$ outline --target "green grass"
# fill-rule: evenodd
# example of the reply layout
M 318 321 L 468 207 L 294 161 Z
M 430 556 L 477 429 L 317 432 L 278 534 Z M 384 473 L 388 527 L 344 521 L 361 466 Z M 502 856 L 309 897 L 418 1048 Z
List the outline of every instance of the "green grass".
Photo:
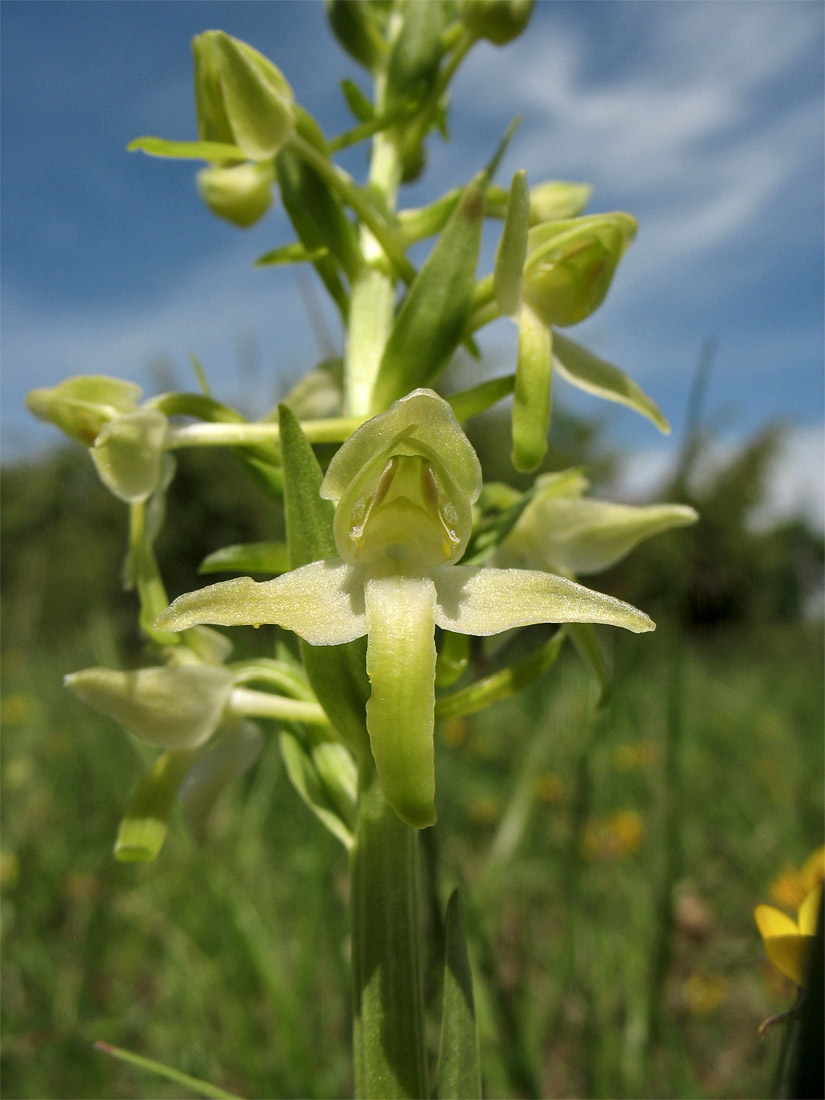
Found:
M 770 899 L 769 884 L 787 863 L 799 865 L 822 840 L 822 630 L 814 625 L 688 638 L 608 636 L 617 675 L 613 702 L 605 716 L 594 713 L 592 689 L 574 654 L 565 654 L 541 684 L 467 722 L 441 728 L 437 776 L 440 823 L 426 834 L 429 895 L 443 905 L 453 884 L 463 888 L 477 988 L 486 1093 L 491 1096 L 768 1096 L 781 1036 L 756 1037 L 760 1020 L 792 1003 L 792 990 L 770 972 L 752 917 L 753 906 Z M 155 865 L 117 864 L 111 854 L 119 816 L 146 757 L 123 732 L 67 696 L 61 674 L 91 663 L 116 663 L 103 628 L 91 632 L 83 652 L 36 654 L 9 646 L 4 658 L 3 847 L 3 1095 L 12 1098 L 177 1097 L 181 1087 L 109 1058 L 92 1047 L 96 1039 L 126 1048 L 247 1097 L 350 1096 L 346 853 L 308 812 L 288 783 L 274 737 L 257 768 L 222 799 L 208 846 L 198 850 L 177 820 Z M 432 909 L 428 988 L 436 1000 L 439 915 Z

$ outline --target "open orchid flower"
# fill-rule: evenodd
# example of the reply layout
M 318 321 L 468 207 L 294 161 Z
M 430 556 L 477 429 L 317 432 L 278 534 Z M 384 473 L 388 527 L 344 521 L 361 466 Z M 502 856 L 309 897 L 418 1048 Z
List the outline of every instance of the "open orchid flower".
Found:
M 644 540 L 670 529 L 695 523 L 699 517 L 692 507 L 676 504 L 627 505 L 584 497 L 588 484 L 584 478 L 563 473 L 541 475 L 536 480 L 536 492 L 499 548 L 495 560 L 498 565 L 534 568 L 576 576 L 604 571 L 622 559 Z
M 446 401 L 429 389 L 418 389 L 360 427 L 339 449 L 320 488 L 322 497 L 338 502 L 333 525 L 339 559 L 313 562 L 265 583 L 239 577 L 179 597 L 157 620 L 163 630 L 180 631 L 202 623 L 225 625 L 273 623 L 294 631 L 312 645 L 337 645 L 368 635 L 367 668 L 372 690 L 365 714 L 370 743 L 384 794 L 401 818 L 420 828 L 435 823 L 433 733 L 436 625 L 452 632 L 484 636 L 535 623 L 580 622 L 608 623 L 639 632 L 655 628 L 648 616 L 626 603 L 546 572 L 457 565 L 471 533 L 471 507 L 481 492 L 482 476 L 477 456 Z

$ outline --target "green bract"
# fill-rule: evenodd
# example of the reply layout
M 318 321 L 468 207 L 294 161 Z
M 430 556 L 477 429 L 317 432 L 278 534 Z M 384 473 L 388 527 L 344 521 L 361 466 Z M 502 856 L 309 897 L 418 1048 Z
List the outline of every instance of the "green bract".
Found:
M 367 669 L 372 689 L 365 713 L 371 748 L 386 799 L 406 822 L 422 828 L 435 822 L 433 734 L 436 625 L 452 632 L 484 636 L 539 622 L 604 622 L 638 632 L 653 629 L 651 619 L 630 605 L 587 589 L 567 579 L 541 572 L 456 565 L 470 534 L 470 508 L 482 488 L 478 459 L 446 402 L 431 390 L 417 390 L 362 426 L 339 450 L 322 485 L 322 495 L 336 501 L 335 534 L 340 559 L 313 562 L 266 583 L 240 577 L 179 597 L 157 620 L 160 628 L 179 632 L 200 623 L 231 625 L 274 623 L 294 631 L 313 645 L 339 645 L 367 634 Z

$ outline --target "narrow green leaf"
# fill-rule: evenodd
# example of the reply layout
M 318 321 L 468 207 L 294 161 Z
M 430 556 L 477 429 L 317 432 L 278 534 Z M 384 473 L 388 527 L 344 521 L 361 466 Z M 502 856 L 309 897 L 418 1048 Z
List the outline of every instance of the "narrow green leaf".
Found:
M 328 291 L 345 316 L 348 308 L 348 296 L 341 282 L 339 268 L 352 280 L 361 266 L 361 255 L 355 231 L 337 197 L 318 173 L 291 149 L 282 149 L 275 160 L 282 200 L 299 239 L 310 254 L 322 248 L 328 249 L 329 254 L 319 256 L 312 262 Z
M 438 721 L 473 713 L 513 694 L 542 675 L 556 660 L 566 636 L 567 627 L 562 627 L 545 643 L 523 660 L 480 679 L 464 688 L 449 695 L 438 698 L 435 705 L 435 716 Z
M 256 267 L 280 265 L 308 262 L 315 263 L 329 255 L 329 250 L 325 245 L 314 249 L 308 249 L 303 243 L 294 242 L 269 251 L 256 259 L 255 263 Z
M 200 360 L 194 352 L 190 350 L 189 358 L 200 389 L 200 395 L 211 398 L 211 388 L 206 373 Z
M 523 271 L 526 255 L 530 214 L 530 198 L 525 170 L 520 170 L 514 175 L 510 190 L 505 221 L 495 259 L 494 278 L 495 295 L 503 313 L 514 317 L 520 308 Z
M 373 104 L 355 83 L 348 79 L 343 79 L 341 83 L 342 92 L 349 108 L 355 118 L 361 122 L 373 119 L 375 114 Z
M 287 405 L 280 405 L 279 412 L 284 479 L 285 508 L 291 568 L 296 568 L 314 561 L 331 559 L 338 556 L 333 531 L 334 505 L 321 498 L 319 490 L 324 475 L 297 419 Z M 314 647 L 302 641 L 301 650 L 307 675 L 319 701 L 335 726 L 356 752 L 368 751 L 365 718 L 370 689 L 366 674 L 366 639 L 360 639 L 345 645 Z
M 461 341 L 471 305 L 484 215 L 484 193 L 487 178 L 481 173 L 465 189 L 442 233 L 406 295 L 391 331 L 380 365 L 375 385 L 373 404 L 375 409 L 385 409 L 396 399 L 418 387 L 429 385 L 446 366 Z
M 484 411 L 513 392 L 515 381 L 515 375 L 508 375 L 489 380 L 470 389 L 446 398 L 458 420 L 462 422 Z
M 503 499 L 509 499 L 508 487 L 503 487 L 496 495 L 501 496 L 503 507 L 484 517 L 474 530 L 462 560 L 462 564 L 480 564 L 487 560 L 504 541 L 513 529 L 533 497 L 535 490 L 535 485 L 522 494 L 516 493 L 513 500 L 505 504 Z
M 209 1083 L 183 1073 L 174 1068 L 102 1041 L 96 1041 L 93 1046 L 101 1052 L 142 1069 L 173 1081 L 189 1089 L 208 1100 L 242 1100 L 237 1096 Z
M 596 396 L 626 405 L 651 421 L 665 434 L 670 434 L 670 425 L 656 403 L 642 391 L 638 385 L 616 366 L 600 358 L 582 346 L 554 331 L 553 338 L 553 352 L 556 369 L 573 385 Z
M 353 279 L 362 266 L 362 259 L 355 229 L 347 217 L 339 200 L 322 177 L 298 155 L 290 150 L 283 150 L 276 159 L 276 164 L 283 202 L 302 243 L 310 252 L 325 246 L 339 264 L 349 279 Z
M 197 755 L 195 750 L 177 750 L 167 752 L 160 756 L 142 778 L 128 805 L 120 826 L 114 850 L 116 859 L 125 862 L 154 860 L 160 852 L 166 837 L 169 816 L 180 786 L 188 769 Z
M 328 830 L 342 842 L 347 849 L 352 848 L 356 814 L 355 801 L 357 780 L 354 760 L 348 750 L 337 742 L 321 742 L 308 749 L 292 731 L 284 730 L 280 736 L 280 747 L 290 780 L 302 799 Z M 337 787 L 330 787 L 319 769 L 319 756 L 327 758 L 321 762 L 327 772 L 333 767 L 340 773 Z
M 152 136 L 141 136 L 131 141 L 127 146 L 127 151 L 140 151 L 151 156 L 168 158 L 204 160 L 209 162 L 230 161 L 245 161 L 247 158 L 241 148 L 236 145 L 226 143 L 205 141 L 175 141 Z
M 472 984 L 472 974 L 467 948 L 459 892 L 454 890 L 448 902 L 445 925 L 445 955 L 441 1038 L 434 1096 L 440 1100 L 480 1100 L 482 1094 L 478 1038 Z
M 259 542 L 253 543 L 229 545 L 213 552 L 203 559 L 198 570 L 200 574 L 208 574 L 217 572 L 260 573 L 272 575 L 284 573 L 290 568 L 288 546 L 282 542 Z

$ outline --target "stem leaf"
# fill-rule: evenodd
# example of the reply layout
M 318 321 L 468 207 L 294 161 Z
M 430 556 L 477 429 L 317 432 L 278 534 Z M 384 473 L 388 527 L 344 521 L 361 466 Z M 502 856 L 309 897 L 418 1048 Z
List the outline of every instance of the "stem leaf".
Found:
M 280 405 L 279 412 L 284 479 L 285 508 L 290 564 L 293 569 L 316 561 L 333 559 L 337 554 L 333 533 L 334 505 L 319 496 L 323 473 L 297 419 L 288 406 Z M 368 751 L 365 721 L 367 700 L 370 693 L 366 672 L 366 640 L 360 639 L 349 644 L 334 646 L 314 646 L 301 642 L 302 655 L 308 678 L 319 701 L 335 726 L 356 752 Z
M 238 146 L 227 143 L 204 141 L 175 141 L 152 136 L 143 136 L 134 139 L 127 145 L 127 151 L 141 151 L 150 156 L 181 159 L 193 159 L 214 162 L 247 160 L 246 154 Z
M 472 974 L 468 955 L 459 892 L 454 890 L 449 900 L 446 913 L 443 1009 L 440 1047 L 434 1096 L 440 1100 L 476 1100 L 482 1096 L 478 1039 L 472 985 Z
M 401 306 L 385 348 L 376 380 L 373 402 L 374 409 L 386 409 L 394 400 L 418 387 L 429 385 L 446 366 L 462 339 L 471 306 L 484 214 L 485 175 L 479 175 L 465 189 L 444 230 L 415 279 Z

